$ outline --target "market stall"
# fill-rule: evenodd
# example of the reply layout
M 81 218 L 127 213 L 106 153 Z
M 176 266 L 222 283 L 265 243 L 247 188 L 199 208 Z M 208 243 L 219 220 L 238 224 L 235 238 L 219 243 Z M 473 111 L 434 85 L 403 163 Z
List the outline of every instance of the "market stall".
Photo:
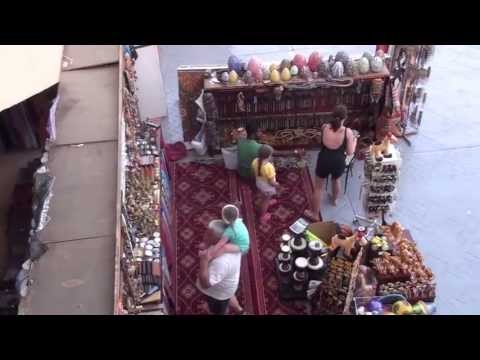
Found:
M 164 314 L 170 313 L 171 302 L 174 298 L 170 288 L 171 284 L 169 274 L 172 269 L 173 257 L 169 222 L 171 201 L 168 169 L 162 148 L 159 119 L 140 120 L 136 90 L 135 55 L 130 46 L 123 49 L 120 69 L 121 73 L 121 119 L 119 139 L 121 156 L 120 175 L 120 197 L 119 230 L 117 238 L 114 314 L 138 314 L 152 312 Z
M 276 264 L 280 287 L 279 296 L 285 299 L 308 299 L 312 306 L 312 314 L 323 315 L 347 314 L 368 315 L 432 315 L 435 311 L 435 278 L 430 269 L 424 264 L 423 259 L 415 243 L 408 232 L 397 222 L 381 225 L 375 222 L 367 227 L 360 226 L 354 229 L 331 222 L 308 223 L 305 219 L 300 219 L 282 234 Z

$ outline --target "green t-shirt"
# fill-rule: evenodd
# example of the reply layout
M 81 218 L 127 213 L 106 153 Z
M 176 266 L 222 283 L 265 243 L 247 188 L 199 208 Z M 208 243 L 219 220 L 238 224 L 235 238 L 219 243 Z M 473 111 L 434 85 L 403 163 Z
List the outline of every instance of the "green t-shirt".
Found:
M 242 219 L 236 219 L 234 223 L 228 226 L 225 230 L 223 234 L 224 236 L 228 237 L 231 242 L 239 247 L 242 253 L 246 253 L 249 249 L 249 235 L 248 230 L 244 223 L 243 223 Z
M 252 161 L 258 156 L 258 152 L 261 146 L 257 141 L 249 139 L 244 139 L 239 142 L 238 147 L 238 172 L 241 177 L 253 177 L 254 175 L 251 168 Z

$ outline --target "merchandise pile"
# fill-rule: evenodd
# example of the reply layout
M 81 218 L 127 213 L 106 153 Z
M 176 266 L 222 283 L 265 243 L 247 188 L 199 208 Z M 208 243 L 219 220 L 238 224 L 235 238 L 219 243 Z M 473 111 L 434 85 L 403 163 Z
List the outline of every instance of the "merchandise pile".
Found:
M 352 78 L 373 73 L 379 74 L 384 70 L 385 66 L 384 62 L 385 58 L 384 52 L 380 50 L 374 55 L 366 52 L 358 59 L 353 59 L 344 51 L 340 51 L 334 56 L 323 57 L 320 53 L 316 51 L 311 53 L 307 59 L 304 55 L 298 53 L 291 59 L 284 59 L 278 63 L 263 63 L 258 58 L 253 57 L 247 61 L 243 61 L 237 57 L 233 55 L 228 58 L 228 71 L 217 73 L 212 81 L 222 84 L 232 86 L 239 85 L 270 84 L 285 84 L 299 82 L 311 82 L 315 80 L 326 79 L 330 80 Z
M 122 202 L 121 224 L 122 244 L 120 264 L 122 275 L 122 286 L 117 313 L 137 314 L 141 312 L 163 310 L 162 273 L 162 263 L 164 259 L 164 250 L 162 245 L 160 225 L 160 187 L 161 183 L 160 168 L 160 152 L 157 133 L 158 129 L 154 123 L 144 122 L 139 118 L 138 101 L 135 91 L 135 83 L 136 77 L 133 60 L 126 54 L 125 59 L 123 90 L 123 116 L 125 128 L 125 144 L 122 168 L 125 169 Z
M 381 226 L 374 222 L 367 228 L 361 226 L 354 230 L 345 225 L 324 222 L 310 224 L 301 218 L 282 235 L 280 243 L 280 251 L 276 259 L 276 266 L 279 283 L 279 297 L 283 300 L 302 299 L 311 303 L 313 314 L 325 315 L 346 314 L 369 315 L 432 315 L 435 311 L 435 280 L 432 271 L 423 263 L 423 259 L 416 245 L 399 223 Z

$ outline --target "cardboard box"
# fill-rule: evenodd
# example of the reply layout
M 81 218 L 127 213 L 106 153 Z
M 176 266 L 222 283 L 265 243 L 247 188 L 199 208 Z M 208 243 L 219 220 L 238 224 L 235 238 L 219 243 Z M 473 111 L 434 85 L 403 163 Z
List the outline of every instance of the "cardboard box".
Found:
M 337 226 L 335 222 L 325 222 L 319 221 L 321 222 L 315 222 L 310 224 L 307 228 L 307 230 L 311 231 L 314 235 L 318 237 L 323 241 L 329 246 L 330 246 L 331 242 L 331 238 L 336 234 Z

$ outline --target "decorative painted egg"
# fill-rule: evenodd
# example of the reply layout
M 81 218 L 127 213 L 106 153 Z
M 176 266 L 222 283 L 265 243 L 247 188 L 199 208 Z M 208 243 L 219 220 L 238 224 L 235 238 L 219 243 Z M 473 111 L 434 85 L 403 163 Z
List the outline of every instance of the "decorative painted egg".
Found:
M 269 69 L 264 69 L 263 72 L 263 80 L 270 80 L 270 77 L 271 73 Z
M 253 76 L 253 73 L 249 70 L 247 70 L 244 75 L 243 78 L 244 82 L 248 84 L 251 84 L 255 82 L 255 80 Z
M 358 66 L 359 72 L 360 74 L 364 74 L 368 73 L 370 69 L 370 65 L 369 60 L 365 57 L 363 57 L 358 60 Z
M 330 55 L 328 59 L 329 70 L 331 70 L 331 69 L 335 63 L 335 59 L 334 59 L 333 55 Z
M 238 75 L 235 70 L 231 70 L 233 71 L 230 71 L 228 78 L 228 82 L 232 84 L 235 84 L 238 80 Z
M 289 69 L 288 68 L 284 68 L 281 73 L 281 80 L 284 81 L 289 81 L 291 78 L 291 74 Z
M 321 61 L 322 63 L 322 59 L 319 52 L 315 51 L 316 52 L 312 52 L 308 60 L 308 65 L 311 71 L 314 72 L 318 71 L 318 68 Z
M 315 79 L 319 78 L 319 73 L 317 72 L 313 72 L 312 77 L 313 75 L 313 79 Z
M 376 56 L 378 56 L 382 58 L 382 60 L 385 56 L 385 54 L 383 50 L 381 49 L 380 49 L 376 51 Z
M 393 312 L 397 315 L 408 315 L 412 313 L 413 309 L 412 310 L 412 305 L 406 301 L 401 300 L 396 302 L 395 302 L 392 307 Z
M 276 69 L 274 69 L 271 73 L 271 74 L 270 78 L 272 82 L 277 83 L 281 83 L 281 80 L 279 71 Z
M 339 62 L 345 63 L 349 58 L 348 54 L 344 51 L 338 51 L 335 57 L 335 62 Z
M 292 65 L 290 69 L 290 72 L 292 76 L 297 76 L 299 72 L 299 68 L 295 65 Z
M 272 63 L 269 67 L 269 71 L 271 72 L 276 69 L 278 70 L 279 67 L 278 64 Z
M 253 57 L 249 60 L 247 68 L 252 72 L 252 75 L 256 70 L 261 69 L 261 63 L 259 59 L 255 57 Z
M 373 59 L 373 55 L 368 52 L 364 52 L 362 56 L 363 57 L 367 58 L 369 62 L 370 63 Z
M 300 69 L 304 67 L 307 63 L 305 56 L 304 56 L 301 54 L 296 54 L 293 59 L 292 62 L 292 64 L 297 66 Z
M 355 70 L 354 63 L 352 60 L 353 59 L 348 59 L 344 65 L 344 70 L 346 75 L 350 77 L 351 77 L 355 76 L 354 71 Z
M 254 71 L 252 71 L 252 74 L 254 78 L 257 82 L 261 82 L 263 79 L 263 72 L 261 68 L 259 68 Z
M 288 68 L 288 70 L 291 66 L 291 64 L 290 60 L 286 59 L 283 59 L 280 65 L 279 70 L 279 71 L 283 71 L 284 68 Z
M 320 77 L 325 78 L 327 77 L 328 73 L 328 62 L 326 61 L 320 61 L 318 68 L 318 72 Z
M 227 83 L 229 79 L 229 76 L 228 72 L 223 72 L 221 75 L 220 80 L 225 83 Z
M 234 55 L 231 55 L 228 59 L 228 67 L 229 71 L 234 71 L 238 74 L 242 69 L 241 68 L 241 63 L 239 58 Z
M 371 71 L 377 73 L 382 71 L 384 67 L 384 64 L 382 58 L 378 56 L 375 56 L 370 62 Z
M 344 73 L 344 67 L 342 62 L 340 61 L 336 61 L 332 68 L 332 76 L 335 78 L 339 78 L 343 77 Z
M 301 78 L 307 81 L 308 81 L 312 80 L 313 76 L 311 71 L 309 67 L 307 66 L 305 66 L 301 69 L 300 74 Z

